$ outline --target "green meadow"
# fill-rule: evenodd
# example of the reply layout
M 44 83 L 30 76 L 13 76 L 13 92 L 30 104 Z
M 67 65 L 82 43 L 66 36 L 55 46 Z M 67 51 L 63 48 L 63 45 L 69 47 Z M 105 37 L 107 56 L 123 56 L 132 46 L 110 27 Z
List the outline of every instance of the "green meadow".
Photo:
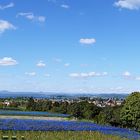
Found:
M 0 136 L 2 140 L 127 140 L 127 139 L 116 136 L 109 135 L 105 135 L 101 133 L 97 132 L 77 132 L 69 131 L 50 132 L 34 131 L 0 131 Z

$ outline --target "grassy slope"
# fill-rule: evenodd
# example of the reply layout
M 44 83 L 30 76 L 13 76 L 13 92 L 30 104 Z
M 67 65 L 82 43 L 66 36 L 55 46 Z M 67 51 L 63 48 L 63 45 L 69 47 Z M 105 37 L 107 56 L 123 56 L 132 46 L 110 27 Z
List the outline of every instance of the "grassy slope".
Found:
M 116 136 L 106 135 L 96 132 L 70 132 L 72 131 L 67 132 L 61 131 L 63 132 L 45 132 L 35 131 L 37 132 L 33 131 L 25 131 L 21 132 L 17 131 L 18 132 L 14 131 L 0 131 L 0 139 L 3 136 L 9 136 L 9 137 L 13 136 L 17 136 L 17 139 L 21 140 L 21 136 L 24 136 L 25 138 L 25 140 L 126 140 L 128 139 L 123 139 L 119 137 Z

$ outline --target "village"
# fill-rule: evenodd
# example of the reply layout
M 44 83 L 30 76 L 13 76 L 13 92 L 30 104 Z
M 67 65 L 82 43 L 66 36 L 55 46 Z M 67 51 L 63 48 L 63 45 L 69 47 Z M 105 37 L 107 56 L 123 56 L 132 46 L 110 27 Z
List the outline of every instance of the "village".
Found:
M 57 99 L 51 98 L 52 99 L 40 98 L 33 98 L 33 99 L 35 103 L 48 101 L 52 103 L 53 104 L 59 103 L 60 104 L 66 103 L 69 104 L 84 102 L 86 101 L 87 102 L 91 104 L 94 104 L 95 106 L 103 108 L 108 106 L 113 107 L 117 106 L 121 106 L 125 101 L 124 99 L 108 98 L 109 99 L 96 98 L 90 97 L 92 98 L 80 97 L 79 98 L 73 99 L 67 98 L 63 99 L 59 99 L 55 98 Z M 29 96 L 28 98 L 22 97 L 24 98 L 12 98 L 4 99 L 0 99 L 0 108 L 8 108 L 12 107 L 16 108 L 17 107 L 18 109 L 19 105 L 21 107 L 26 106 L 27 103 L 29 99 Z

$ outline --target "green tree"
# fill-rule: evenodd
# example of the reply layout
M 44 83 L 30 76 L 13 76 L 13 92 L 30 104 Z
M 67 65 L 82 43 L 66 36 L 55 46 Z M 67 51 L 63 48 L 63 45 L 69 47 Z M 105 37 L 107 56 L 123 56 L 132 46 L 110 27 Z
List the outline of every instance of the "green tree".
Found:
M 74 103 L 70 105 L 68 111 L 69 109 L 69 113 L 75 117 L 80 119 L 83 118 L 83 112 L 82 114 L 83 106 L 80 104 L 82 103 Z
M 95 116 L 99 114 L 100 110 L 101 109 L 93 104 L 86 102 L 84 106 L 83 114 L 84 118 L 91 120 L 94 118 L 95 118 Z
M 134 92 L 126 98 L 126 101 L 121 111 L 121 119 L 123 123 L 124 126 L 127 127 L 137 129 L 135 130 L 140 131 L 140 92 Z
M 103 124 L 108 124 L 114 126 L 120 126 L 121 124 L 120 115 L 120 111 L 122 108 L 122 106 L 118 106 L 112 107 L 106 106 L 108 107 L 102 108 L 102 109 L 99 114 L 99 115 L 95 117 L 95 121 L 98 123 Z
M 33 97 L 32 97 L 28 99 L 28 102 L 26 108 L 27 110 L 31 110 L 34 111 L 36 107 L 35 101 L 34 101 Z
M 68 102 L 64 101 L 66 102 L 63 102 L 61 103 L 59 109 L 60 107 L 60 113 L 66 114 L 68 110 L 68 104 L 69 106 Z
M 80 102 L 76 103 L 78 102 L 76 102 L 70 105 L 68 109 L 68 113 L 72 115 L 77 118 L 82 119 L 89 119 L 93 120 L 95 116 L 99 114 L 100 110 L 99 107 L 98 107 L 91 103 L 88 103 L 87 101 L 84 101 Z

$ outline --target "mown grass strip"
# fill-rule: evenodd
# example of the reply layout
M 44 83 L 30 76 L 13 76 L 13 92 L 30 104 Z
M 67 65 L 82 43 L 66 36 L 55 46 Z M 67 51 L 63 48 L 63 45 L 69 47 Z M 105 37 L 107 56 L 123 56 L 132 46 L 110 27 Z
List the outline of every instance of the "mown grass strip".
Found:
M 118 136 L 108 135 L 103 134 L 98 132 L 87 132 L 85 131 L 81 132 L 67 131 L 60 131 L 62 132 L 58 131 L 50 132 L 34 131 L 0 131 L 0 135 L 3 139 L 1 140 L 127 140 L 129 139 L 122 138 Z

